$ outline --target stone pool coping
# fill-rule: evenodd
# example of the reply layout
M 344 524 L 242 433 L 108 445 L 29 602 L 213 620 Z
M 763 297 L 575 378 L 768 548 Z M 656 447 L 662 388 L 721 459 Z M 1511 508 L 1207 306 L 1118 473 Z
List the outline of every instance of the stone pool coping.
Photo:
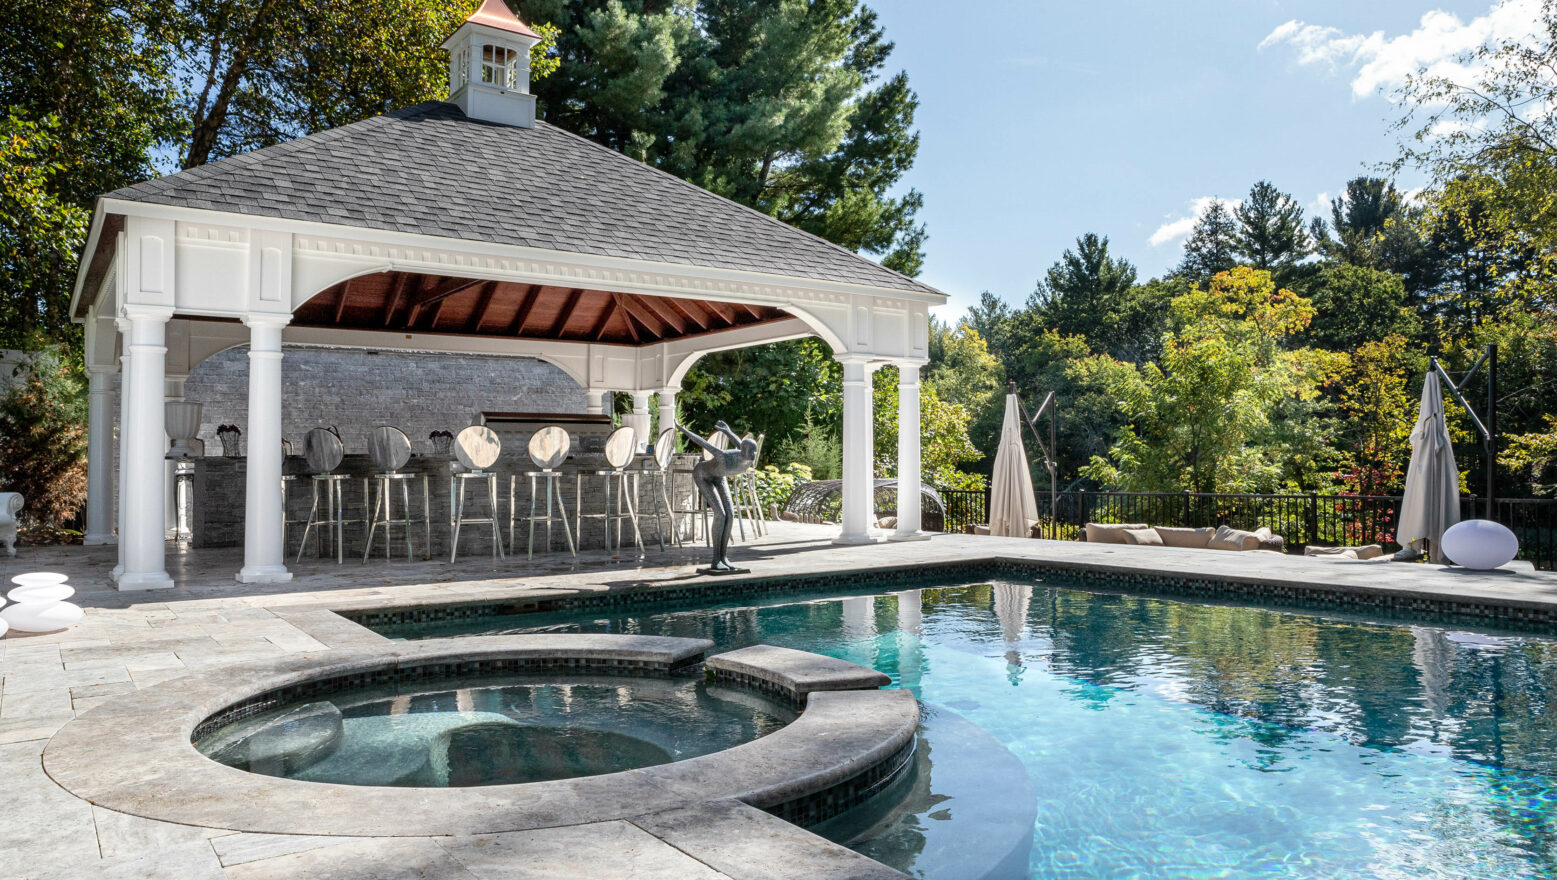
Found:
M 191 745 L 191 733 L 210 717 L 259 694 L 368 669 L 541 656 L 650 662 L 682 662 L 709 649 L 707 641 L 640 636 L 542 634 L 390 643 L 375 651 L 313 653 L 280 662 L 246 667 L 241 677 L 223 673 L 178 678 L 104 703 L 61 728 L 42 753 L 44 770 L 58 785 L 97 806 L 165 822 L 242 831 L 321 836 L 418 837 L 503 833 L 620 820 L 732 800 L 801 821 L 846 806 L 883 785 L 911 759 L 919 705 L 907 691 L 847 690 L 794 696 L 806 706 L 797 720 L 776 732 L 735 748 L 666 765 L 569 780 L 451 789 L 369 787 L 306 782 L 252 774 L 208 760 Z
M 1513 570 L 1474 572 L 1448 567 L 1377 560 L 1361 561 L 1315 560 L 1266 554 L 1174 549 L 1166 553 L 1140 554 L 1141 549 L 1081 544 L 1085 551 L 1070 559 L 1012 553 L 974 554 L 907 564 L 858 563 L 742 578 L 701 577 L 690 581 L 617 583 L 581 589 L 548 589 L 543 596 L 523 588 L 485 591 L 481 599 L 407 598 L 390 602 L 356 599 L 325 603 L 332 612 L 372 632 L 408 625 L 466 622 L 485 618 L 557 611 L 612 611 L 689 601 L 705 602 L 833 590 L 908 589 L 1008 577 L 1025 578 L 1062 577 L 1085 589 L 1144 593 L 1168 599 L 1267 603 L 1285 610 L 1340 610 L 1475 619 L 1495 623 L 1557 629 L 1557 575 Z M 1020 539 L 1034 545 L 1068 543 Z M 1227 557 L 1250 557 L 1231 565 Z

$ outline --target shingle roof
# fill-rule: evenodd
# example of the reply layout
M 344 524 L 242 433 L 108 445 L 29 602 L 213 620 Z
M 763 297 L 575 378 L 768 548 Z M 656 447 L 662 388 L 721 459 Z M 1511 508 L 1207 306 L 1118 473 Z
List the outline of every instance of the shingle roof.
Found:
M 523 129 L 470 119 L 453 103 L 430 102 L 110 192 L 106 198 L 398 231 L 452 238 L 695 266 L 749 271 L 923 293 L 938 291 L 833 244 L 546 123 Z

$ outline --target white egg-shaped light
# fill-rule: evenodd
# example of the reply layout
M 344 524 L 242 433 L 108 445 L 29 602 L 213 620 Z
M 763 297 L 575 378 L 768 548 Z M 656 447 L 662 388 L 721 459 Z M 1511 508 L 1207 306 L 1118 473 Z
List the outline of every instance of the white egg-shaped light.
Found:
M 1471 570 L 1489 570 L 1498 568 L 1513 560 L 1518 553 L 1519 545 L 1518 539 L 1510 529 L 1498 523 L 1486 520 L 1465 520 L 1451 527 L 1445 532 L 1441 540 L 1441 546 L 1445 555 L 1456 564 Z
M 60 584 L 65 583 L 68 579 L 68 575 L 62 573 L 38 571 L 19 574 L 11 578 L 12 583 L 20 587 Z
M 74 594 L 74 589 L 67 584 L 59 583 L 16 587 L 7 594 L 10 601 L 17 604 L 61 601 L 71 598 Z
M 22 632 L 42 633 L 64 629 L 80 621 L 84 615 L 83 609 L 73 604 L 66 602 L 14 604 L 0 611 L 0 620 L 4 620 L 10 628 Z

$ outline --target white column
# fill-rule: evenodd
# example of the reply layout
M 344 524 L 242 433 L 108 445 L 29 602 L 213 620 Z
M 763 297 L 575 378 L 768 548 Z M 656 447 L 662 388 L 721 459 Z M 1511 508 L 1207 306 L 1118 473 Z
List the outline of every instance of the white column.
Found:
M 846 355 L 838 358 L 843 365 L 842 488 L 842 532 L 835 542 L 842 544 L 859 544 L 872 542 L 870 531 L 873 521 L 873 436 L 871 382 L 871 367 L 866 357 Z
M 249 394 L 247 459 L 246 463 L 244 564 L 236 579 L 243 583 L 276 583 L 290 581 L 292 576 L 284 564 L 282 488 L 282 329 L 286 323 L 285 317 L 250 317 L 244 320 L 250 331 L 248 390 Z
M 164 465 L 165 475 L 164 482 L 165 494 L 164 511 L 165 519 L 164 526 L 166 538 L 172 539 L 177 537 L 178 520 L 176 475 L 178 466 L 176 461 L 164 457 Z M 166 390 L 164 402 L 182 402 L 184 398 L 184 383 L 187 376 L 167 376 L 164 383 Z M 170 450 L 172 438 L 165 433 L 162 448 L 164 455 Z
M 129 450 L 127 424 L 128 402 L 132 368 L 130 353 L 130 321 L 125 318 L 115 318 L 115 325 L 120 338 L 120 366 L 117 467 L 115 480 L 116 492 L 116 507 L 115 518 L 118 544 L 116 565 L 110 574 L 115 583 L 124 570 L 126 498 L 124 477 Z
M 659 402 L 659 428 L 660 432 L 676 426 L 677 413 L 676 404 L 676 398 L 679 391 L 679 387 L 660 388 L 658 392 Z M 679 444 L 680 435 L 678 431 L 674 438 L 673 442 Z
M 166 570 L 166 548 L 163 530 L 165 493 L 163 489 L 165 436 L 164 429 L 165 330 L 172 310 L 140 307 L 126 309 L 130 321 L 128 382 L 122 409 L 127 453 L 122 465 L 121 495 L 123 568 L 116 581 L 120 590 L 144 590 L 170 588 L 175 584 Z
M 593 415 L 612 415 L 612 391 L 594 387 L 585 390 L 585 401 L 586 413 Z
M 87 370 L 89 381 L 87 510 L 84 544 L 90 546 L 114 543 L 113 482 L 113 430 L 111 380 L 113 367 L 88 365 Z
M 634 429 L 637 449 L 640 453 L 646 451 L 647 445 L 655 439 L 650 434 L 651 423 L 650 412 L 650 402 L 653 392 L 647 391 L 632 391 L 633 407 L 631 415 L 624 419 L 624 424 L 629 425 Z
M 898 391 L 899 420 L 898 433 L 898 490 L 897 529 L 890 539 L 898 541 L 927 539 L 927 535 L 920 530 L 922 520 L 921 501 L 921 416 L 919 363 L 900 361 Z

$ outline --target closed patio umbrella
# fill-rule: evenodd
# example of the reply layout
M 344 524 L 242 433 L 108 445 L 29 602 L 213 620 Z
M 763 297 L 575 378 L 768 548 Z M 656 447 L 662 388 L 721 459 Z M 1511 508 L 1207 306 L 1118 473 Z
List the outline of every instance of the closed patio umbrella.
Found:
M 989 512 L 990 535 L 999 536 L 1025 537 L 1029 535 L 1030 523 L 1038 518 L 1037 508 L 1026 451 L 1022 439 L 1018 397 L 1014 394 L 1008 394 L 1003 427 L 993 466 Z
M 1425 541 L 1432 563 L 1445 562 L 1439 541 L 1447 529 L 1459 521 L 1459 478 L 1449 434 L 1446 425 L 1439 379 L 1436 373 L 1429 373 L 1424 384 L 1418 420 L 1410 436 L 1412 451 L 1395 538 L 1403 549 L 1420 553 Z

